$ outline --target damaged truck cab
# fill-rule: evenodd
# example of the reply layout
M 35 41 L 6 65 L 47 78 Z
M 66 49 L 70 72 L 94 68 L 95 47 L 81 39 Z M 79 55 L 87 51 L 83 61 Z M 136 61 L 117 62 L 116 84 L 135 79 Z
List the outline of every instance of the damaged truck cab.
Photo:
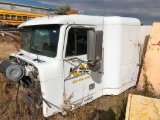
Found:
M 72 110 L 77 106 L 81 106 L 103 95 L 117 95 L 130 88 L 131 87 L 136 85 L 139 68 L 139 52 L 140 50 L 138 44 L 140 29 L 140 21 L 135 18 L 129 18 L 114 16 L 110 17 L 79 15 L 55 15 L 53 16 L 48 16 L 32 19 L 20 25 L 19 28 L 23 28 L 21 45 L 21 49 L 18 53 L 12 54 L 10 56 L 11 61 L 5 60 L 0 63 L 0 70 L 11 80 L 20 80 L 23 87 L 31 87 L 35 84 L 33 89 L 37 92 L 35 97 L 30 96 L 37 104 L 41 101 L 43 109 L 43 113 L 45 118 L 58 112 L 63 112 L 67 109 Z

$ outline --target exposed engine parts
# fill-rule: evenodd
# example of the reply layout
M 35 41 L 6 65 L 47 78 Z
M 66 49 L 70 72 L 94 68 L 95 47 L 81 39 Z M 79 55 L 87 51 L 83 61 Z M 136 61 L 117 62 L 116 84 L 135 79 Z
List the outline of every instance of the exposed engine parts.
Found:
M 34 66 L 18 58 L 11 56 L 10 55 L 10 60 L 4 60 L 0 62 L 0 72 L 2 72 L 9 80 L 13 81 L 17 81 L 18 83 L 17 93 L 16 98 L 16 102 L 17 108 L 18 110 L 18 95 L 20 91 L 20 94 L 25 101 L 31 104 L 33 104 L 39 108 L 42 104 L 42 98 L 40 86 L 39 76 L 38 69 Z M 21 90 L 19 90 L 19 87 L 23 87 L 23 89 Z

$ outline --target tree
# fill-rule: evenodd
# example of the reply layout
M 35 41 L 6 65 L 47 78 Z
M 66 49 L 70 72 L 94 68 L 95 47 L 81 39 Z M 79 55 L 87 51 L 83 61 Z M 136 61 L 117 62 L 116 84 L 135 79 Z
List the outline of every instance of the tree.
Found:
M 62 15 L 66 14 L 67 12 L 71 10 L 71 7 L 68 5 L 63 5 L 56 8 L 56 10 L 57 14 Z

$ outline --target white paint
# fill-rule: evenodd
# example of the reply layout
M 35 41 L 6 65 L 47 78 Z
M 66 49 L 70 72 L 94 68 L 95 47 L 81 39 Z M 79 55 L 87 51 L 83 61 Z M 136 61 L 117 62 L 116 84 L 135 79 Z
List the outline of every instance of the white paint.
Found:
M 139 39 L 139 43 L 143 45 L 144 43 L 145 38 L 150 35 L 152 27 L 153 26 L 141 26 L 140 29 Z

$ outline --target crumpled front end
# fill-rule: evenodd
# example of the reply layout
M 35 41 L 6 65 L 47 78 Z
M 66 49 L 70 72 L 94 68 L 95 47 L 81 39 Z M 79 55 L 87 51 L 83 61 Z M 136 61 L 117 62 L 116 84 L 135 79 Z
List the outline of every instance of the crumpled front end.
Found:
M 63 67 L 62 60 L 56 60 L 48 58 L 46 59 L 44 56 L 45 60 L 41 55 L 41 59 L 37 59 L 37 56 L 30 56 L 30 59 L 27 54 L 26 56 L 25 54 L 21 55 L 21 53 L 17 53 L 19 54 L 12 55 L 10 56 L 10 60 L 5 60 L 0 63 L 0 72 L 2 72 L 9 80 L 14 81 L 18 81 L 19 85 L 17 85 L 24 88 L 19 90 L 19 92 L 22 97 L 26 102 L 31 104 L 37 108 L 39 108 L 43 107 L 43 113 L 45 117 L 47 117 L 53 114 L 61 111 L 60 108 L 63 102 L 63 96 L 62 75 L 62 69 Z

